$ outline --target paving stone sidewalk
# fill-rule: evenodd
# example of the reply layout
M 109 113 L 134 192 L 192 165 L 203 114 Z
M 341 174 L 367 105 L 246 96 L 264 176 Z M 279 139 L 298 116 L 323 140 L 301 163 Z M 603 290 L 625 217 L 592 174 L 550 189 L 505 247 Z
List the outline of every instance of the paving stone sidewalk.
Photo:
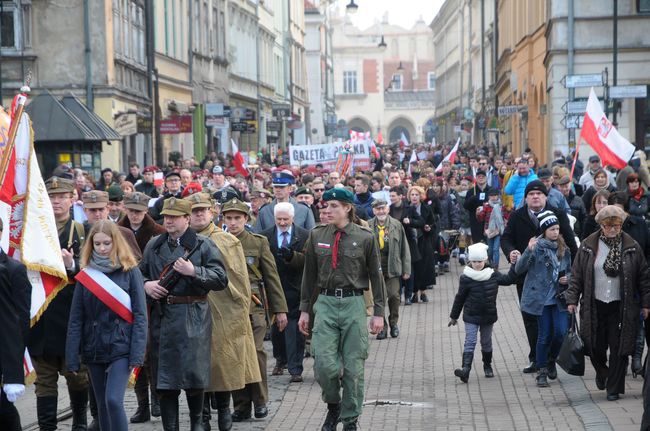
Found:
M 560 370 L 558 379 L 548 388 L 537 388 L 533 376 L 522 374 L 520 369 L 525 363 L 528 349 L 514 286 L 501 288 L 498 300 L 499 321 L 495 324 L 493 337 L 495 378 L 487 379 L 483 376 L 480 352 L 478 347 L 469 383 L 461 384 L 452 371 L 460 365 L 464 335 L 462 319 L 457 327 L 447 328 L 449 313 L 457 287 L 457 282 L 461 267 L 452 259 L 451 272 L 440 276 L 436 288 L 428 292 L 431 302 L 400 307 L 400 338 L 379 341 L 372 338 L 370 355 L 366 363 L 366 402 L 360 423 L 363 430 L 609 430 L 639 431 L 642 412 L 642 378 L 633 379 L 630 374 L 626 380 L 626 394 L 618 401 L 606 402 L 605 392 L 597 390 L 594 383 L 595 374 L 587 358 L 585 378 L 570 376 Z M 304 383 L 290 385 L 288 376 L 270 376 L 274 360 L 269 359 L 270 414 L 265 420 L 253 420 L 235 425 L 232 430 L 319 430 L 326 413 L 326 405 L 320 400 L 320 390 L 312 375 L 313 359 L 305 359 Z M 24 427 L 36 421 L 35 399 L 32 386 L 18 404 Z M 160 418 L 146 424 L 130 426 L 135 431 L 162 430 Z M 137 409 L 133 390 L 128 390 L 125 401 L 128 416 Z M 189 419 L 183 396 L 181 396 L 181 430 L 189 429 Z M 67 392 L 62 380 L 59 391 L 65 397 L 60 406 L 67 406 Z M 59 424 L 59 429 L 70 429 L 70 419 Z M 217 430 L 215 414 L 211 427 Z M 266 342 L 270 357 L 271 346 Z

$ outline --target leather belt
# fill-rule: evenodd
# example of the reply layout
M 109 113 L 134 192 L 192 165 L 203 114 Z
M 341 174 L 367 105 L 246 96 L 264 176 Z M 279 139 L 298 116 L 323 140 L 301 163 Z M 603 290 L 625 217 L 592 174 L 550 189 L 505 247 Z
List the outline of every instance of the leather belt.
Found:
M 342 289 L 338 288 L 336 289 L 321 289 L 320 294 L 328 296 L 332 296 L 338 298 L 342 298 L 354 296 L 359 296 L 363 295 L 363 289 Z
M 199 296 L 180 296 L 168 295 L 166 298 L 166 304 L 190 304 L 198 302 L 203 302 L 207 300 L 207 295 Z

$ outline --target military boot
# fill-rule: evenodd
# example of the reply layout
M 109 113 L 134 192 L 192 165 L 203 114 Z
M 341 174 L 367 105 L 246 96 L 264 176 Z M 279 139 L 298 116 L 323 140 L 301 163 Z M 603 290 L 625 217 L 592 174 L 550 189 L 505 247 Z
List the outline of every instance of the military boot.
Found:
M 70 402 L 73 421 L 71 431 L 86 431 L 87 429 L 88 389 L 80 391 L 69 391 Z
M 487 352 L 483 351 L 482 354 L 484 373 L 486 378 L 490 378 L 494 377 L 494 373 L 492 367 L 492 362 L 493 352 Z
M 635 348 L 634 353 L 632 357 L 631 367 L 634 379 L 639 374 L 643 376 L 643 361 L 642 361 L 644 346 L 645 348 L 645 330 L 642 324 L 638 333 L 635 342 Z
M 179 401 L 177 396 L 170 395 L 172 396 L 163 396 L 159 398 L 163 428 L 164 431 L 179 431 Z
M 136 411 L 134 415 L 130 418 L 130 423 L 141 423 L 148 422 L 151 417 L 150 413 L 149 400 L 149 394 L 148 385 L 141 387 L 136 384 L 135 391 L 138 406 Z
M 41 431 L 53 431 L 57 429 L 57 396 L 48 396 L 46 397 L 37 397 L 37 414 L 38 424 Z
M 161 412 L 158 394 L 156 392 L 153 386 L 151 388 L 151 416 L 154 417 L 159 417 L 161 416 Z
M 202 415 L 203 425 L 205 431 L 211 431 L 211 427 L 210 423 L 211 417 L 211 408 L 210 397 L 208 393 L 204 394 L 204 399 Z
M 340 404 L 337 403 L 333 404 L 328 402 L 328 412 L 325 421 L 322 426 L 321 431 L 336 431 L 337 425 L 340 421 Z
M 233 421 L 231 412 L 230 407 L 230 392 L 215 392 L 214 395 L 218 417 L 218 426 L 220 431 L 227 431 L 231 430 Z
M 190 431 L 204 431 L 203 419 L 204 403 L 204 395 L 202 391 L 197 394 L 193 395 L 187 395 L 187 402 L 189 410 L 190 418 Z
M 467 383 L 470 374 L 474 353 L 472 352 L 464 352 L 462 359 L 462 368 L 458 369 L 454 371 L 455 376 L 460 378 L 463 383 Z

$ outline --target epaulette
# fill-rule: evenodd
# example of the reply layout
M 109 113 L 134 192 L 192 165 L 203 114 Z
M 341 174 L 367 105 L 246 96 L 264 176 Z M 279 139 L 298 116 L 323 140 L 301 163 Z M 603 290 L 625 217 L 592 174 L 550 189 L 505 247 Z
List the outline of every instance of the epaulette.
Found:
M 256 233 L 252 232 L 250 232 L 250 233 L 251 235 L 257 238 L 265 239 L 268 240 L 266 236 Z
M 313 230 L 311 231 L 324 228 L 330 225 L 326 223 L 316 224 L 311 230 Z

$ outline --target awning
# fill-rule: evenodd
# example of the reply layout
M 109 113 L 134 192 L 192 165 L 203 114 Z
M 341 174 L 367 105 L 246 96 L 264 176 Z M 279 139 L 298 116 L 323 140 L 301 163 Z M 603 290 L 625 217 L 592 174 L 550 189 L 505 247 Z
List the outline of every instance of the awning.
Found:
M 30 115 L 34 132 L 34 141 L 90 141 L 94 142 L 101 141 L 114 141 L 123 139 L 120 135 L 97 115 L 91 111 L 73 95 L 66 96 L 59 102 L 51 93 L 47 92 L 35 96 L 26 107 L 26 112 Z

